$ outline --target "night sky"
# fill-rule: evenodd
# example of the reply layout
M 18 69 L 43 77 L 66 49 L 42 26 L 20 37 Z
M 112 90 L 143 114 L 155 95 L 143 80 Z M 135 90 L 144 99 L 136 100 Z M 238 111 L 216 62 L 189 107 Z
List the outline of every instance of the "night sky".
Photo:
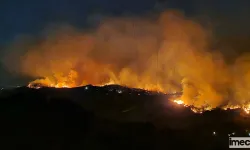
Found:
M 97 15 L 102 15 L 117 16 L 126 14 L 135 15 L 140 15 L 149 13 L 149 12 L 172 8 L 182 11 L 189 16 L 204 19 L 210 22 L 215 29 L 216 35 L 228 37 L 239 37 L 248 36 L 250 32 L 250 20 L 249 22 L 250 14 L 250 0 L 167 0 L 160 4 L 156 5 L 156 0 L 77 0 L 11 0 L 2 0 L 0 3 L 0 16 L 1 20 L 0 25 L 0 50 L 4 51 L 4 47 L 9 44 L 17 37 L 21 35 L 36 35 L 49 25 L 54 23 L 59 24 L 69 24 L 79 28 L 84 28 L 88 25 L 87 22 L 90 16 Z M 0 71 L 0 85 L 13 84 L 21 83 L 21 79 L 15 79 L 7 74 L 3 67 Z

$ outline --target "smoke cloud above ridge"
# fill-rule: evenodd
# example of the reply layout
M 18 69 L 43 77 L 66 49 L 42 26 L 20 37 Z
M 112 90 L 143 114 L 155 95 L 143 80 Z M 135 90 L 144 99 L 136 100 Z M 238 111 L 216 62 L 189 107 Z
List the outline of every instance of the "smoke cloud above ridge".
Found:
M 36 43 L 25 47 L 25 52 L 21 53 L 12 53 L 5 56 L 4 63 L 8 69 L 13 69 L 17 73 L 37 78 L 42 78 L 33 82 L 44 84 L 50 86 L 60 86 L 67 85 L 71 87 L 78 86 L 86 84 L 101 85 L 109 83 L 119 84 L 131 87 L 148 89 L 149 90 L 157 90 L 168 93 L 183 91 L 182 99 L 186 104 L 198 107 L 207 107 L 211 108 L 218 107 L 226 103 L 243 105 L 249 102 L 250 95 L 248 92 L 250 89 L 250 57 L 247 55 L 237 58 L 236 62 L 230 65 L 225 63 L 223 56 L 218 50 L 210 49 L 211 45 L 210 40 L 212 38 L 210 30 L 203 27 L 197 22 L 186 17 L 181 13 L 177 11 L 166 11 L 159 15 L 159 19 L 141 18 L 108 18 L 102 21 L 97 29 L 92 32 L 86 32 L 80 31 L 71 27 L 59 29 L 55 32 L 47 34 L 46 38 Z M 24 49 L 22 46 L 15 49 Z M 18 63 L 13 64 L 13 60 L 17 61 Z

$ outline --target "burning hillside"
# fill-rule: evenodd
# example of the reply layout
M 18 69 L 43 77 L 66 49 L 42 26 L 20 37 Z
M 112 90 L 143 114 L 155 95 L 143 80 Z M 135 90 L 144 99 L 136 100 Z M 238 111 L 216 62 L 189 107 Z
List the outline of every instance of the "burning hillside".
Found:
M 211 49 L 211 35 L 209 31 L 196 22 L 175 11 L 168 11 L 161 14 L 158 19 L 140 18 L 111 18 L 103 20 L 94 32 L 85 32 L 70 28 L 66 28 L 58 29 L 41 40 L 40 41 L 18 49 L 26 49 L 20 58 L 13 57 L 18 54 L 10 54 L 6 56 L 5 63 L 8 68 L 25 75 L 40 79 L 34 81 L 29 85 L 39 84 L 51 87 L 73 87 L 90 84 L 97 85 L 117 84 L 121 85 L 166 93 L 182 92 L 183 94 L 176 103 L 194 107 L 198 109 L 209 110 L 217 107 L 228 108 L 242 107 L 248 113 L 250 101 L 250 82 L 249 78 L 250 72 L 250 61 L 248 54 L 236 59 L 235 64 L 227 64 L 219 50 Z M 13 60 L 21 60 L 17 62 L 13 66 Z

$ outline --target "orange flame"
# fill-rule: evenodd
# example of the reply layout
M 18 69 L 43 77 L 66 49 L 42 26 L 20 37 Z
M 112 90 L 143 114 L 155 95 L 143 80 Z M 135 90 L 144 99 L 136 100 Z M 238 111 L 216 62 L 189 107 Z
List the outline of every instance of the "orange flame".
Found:
M 174 100 L 174 102 L 180 105 L 184 104 L 184 101 L 180 100 Z

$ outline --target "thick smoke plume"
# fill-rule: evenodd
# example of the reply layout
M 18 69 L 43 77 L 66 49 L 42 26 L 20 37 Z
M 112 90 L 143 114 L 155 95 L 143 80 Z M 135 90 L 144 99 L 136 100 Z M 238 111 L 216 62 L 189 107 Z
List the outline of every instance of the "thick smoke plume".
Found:
M 101 85 L 109 83 L 114 83 L 139 88 L 162 91 L 168 93 L 183 91 L 182 99 L 186 104 L 204 108 L 213 108 L 228 104 L 235 105 L 242 105 L 249 102 L 250 94 L 250 60 L 248 55 L 238 59 L 233 65 L 226 64 L 221 54 L 217 50 L 211 49 L 210 41 L 211 37 L 210 30 L 204 29 L 199 23 L 187 18 L 178 12 L 172 11 L 168 11 L 161 14 L 158 19 L 136 18 L 109 18 L 102 21 L 97 29 L 93 32 L 85 32 L 72 28 L 67 28 L 59 29 L 55 32 L 48 34 L 46 38 L 33 45 L 26 46 L 25 53 L 20 55 L 20 62 L 14 67 L 19 73 L 33 77 L 42 78 L 33 82 L 44 84 L 50 86 L 56 86 L 61 87 L 66 85 L 72 87 L 86 84 Z M 7 55 L 5 63 L 10 68 L 13 68 L 13 63 L 6 63 L 18 59 L 11 57 L 14 55 Z

